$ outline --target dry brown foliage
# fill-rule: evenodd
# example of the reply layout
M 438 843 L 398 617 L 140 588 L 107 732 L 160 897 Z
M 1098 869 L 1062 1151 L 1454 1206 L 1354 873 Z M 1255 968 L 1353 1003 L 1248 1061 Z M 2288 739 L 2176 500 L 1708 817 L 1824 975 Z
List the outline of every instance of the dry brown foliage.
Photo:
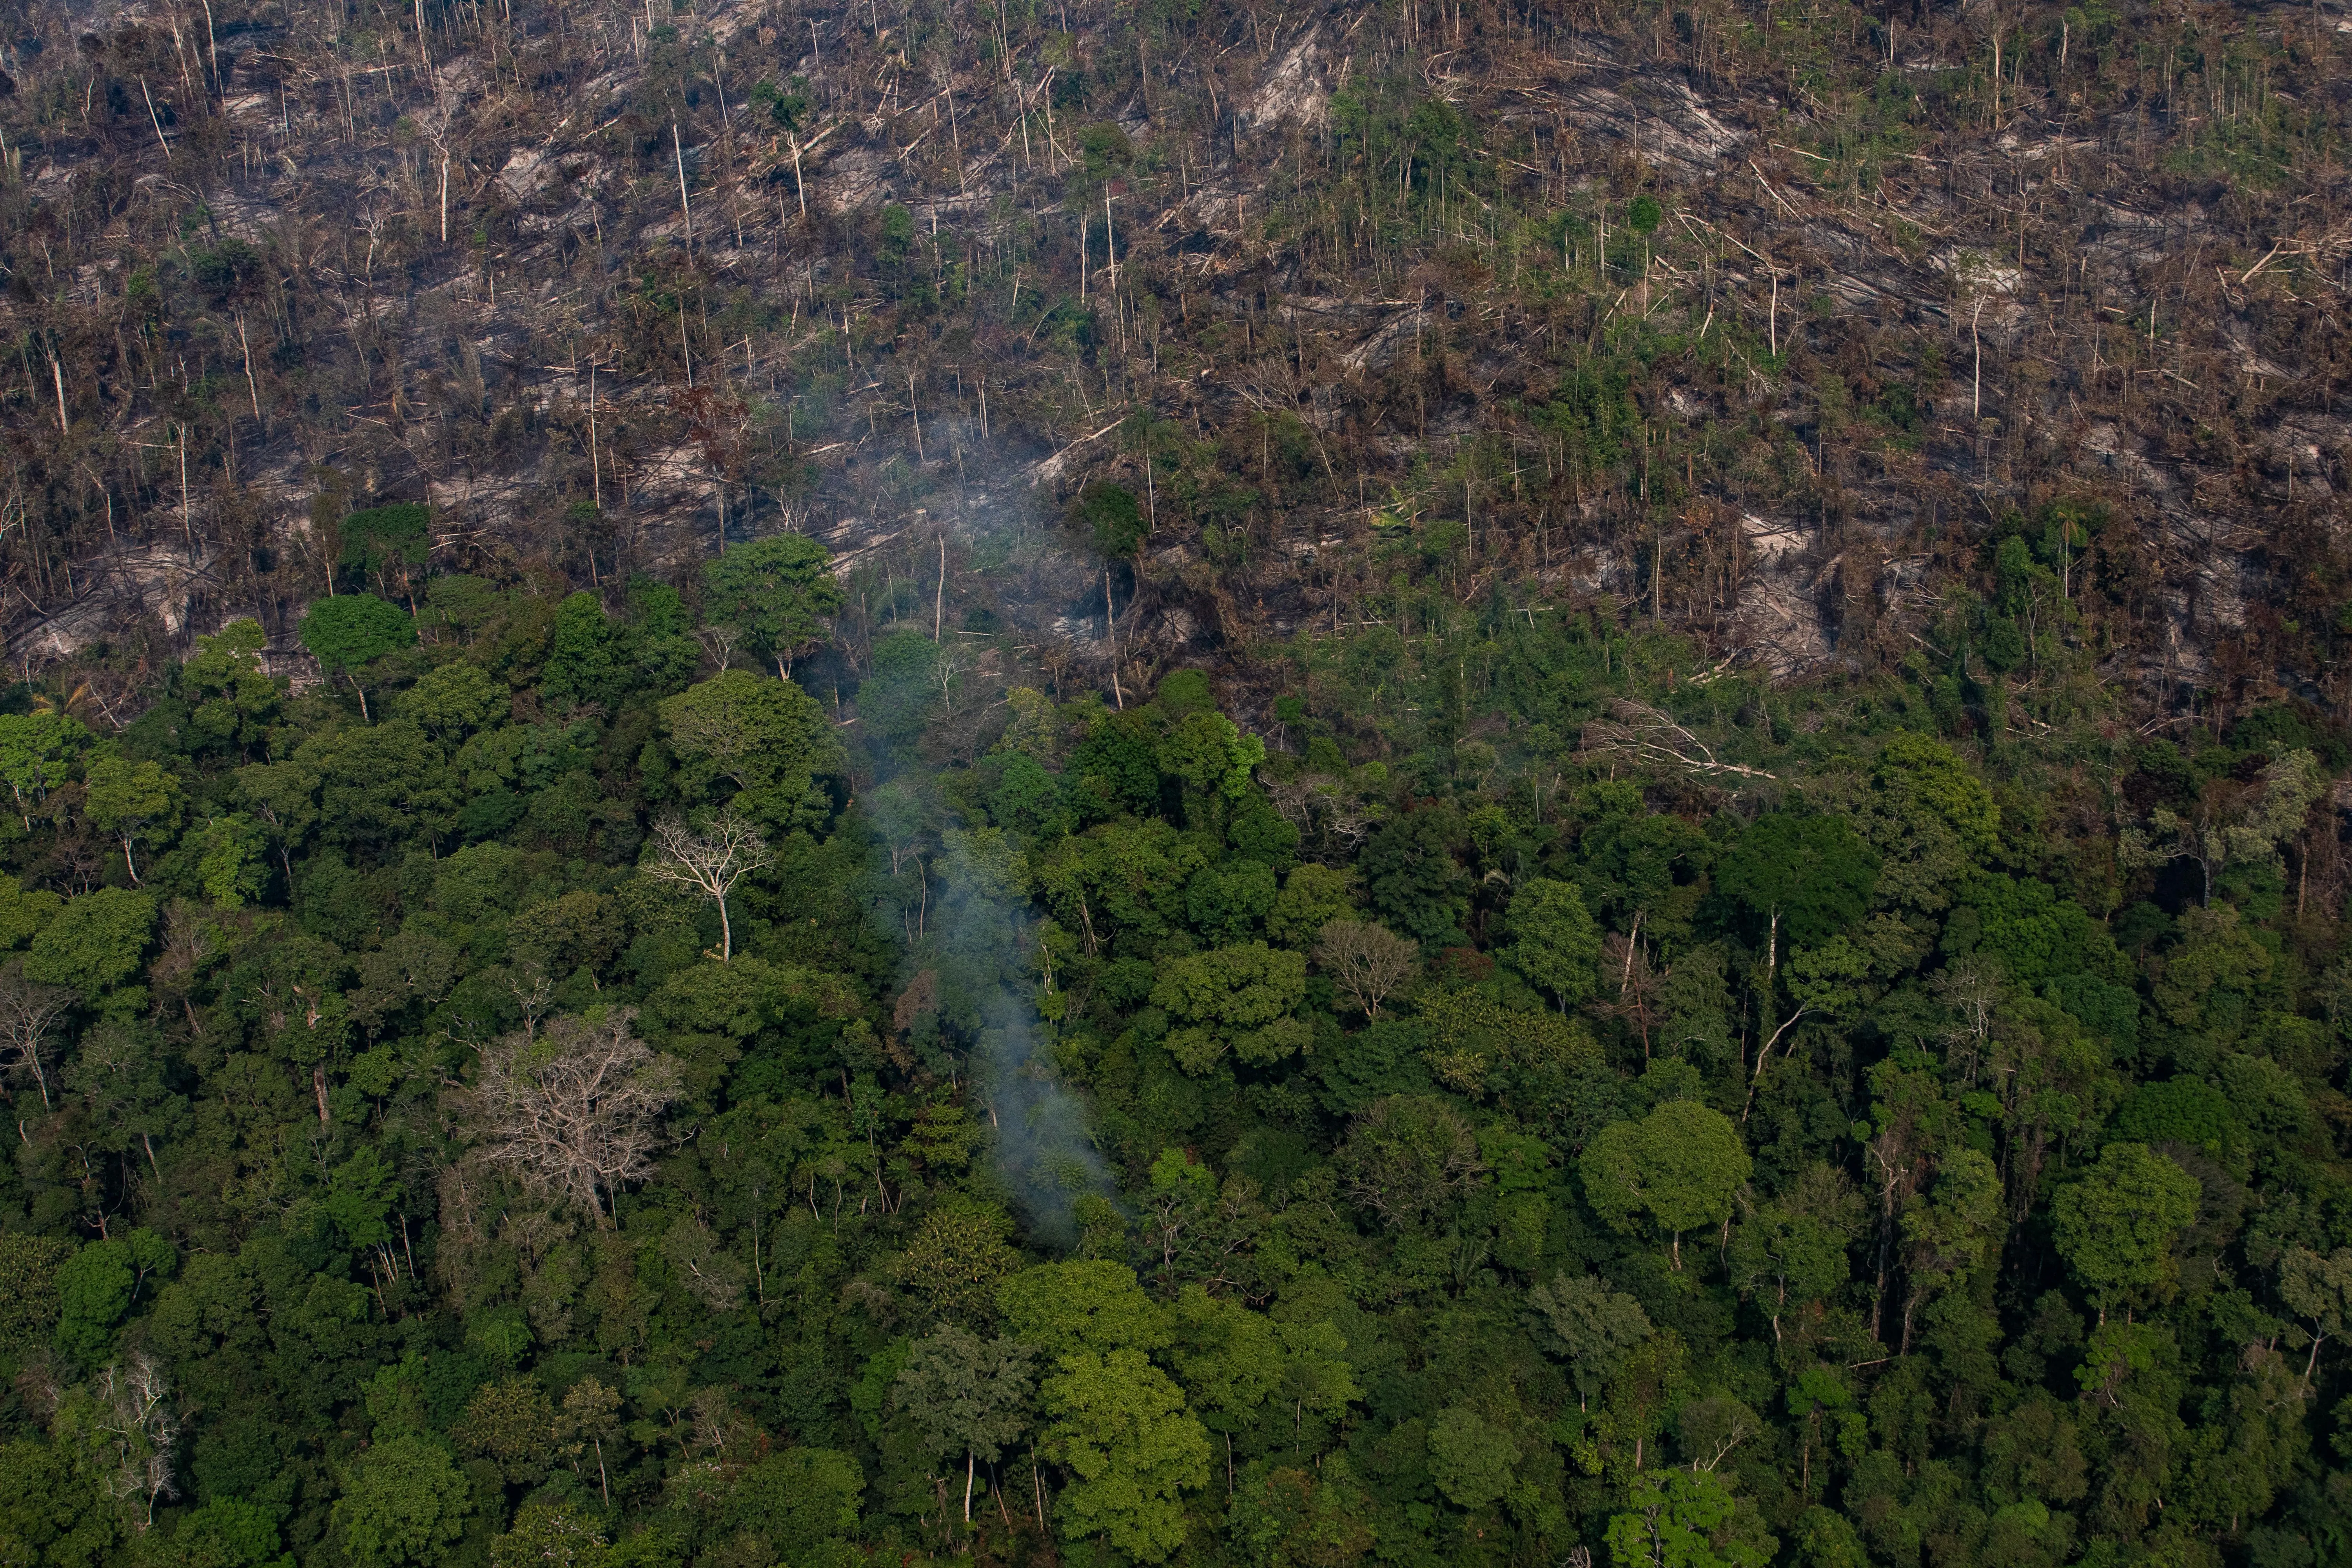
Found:
M 1379 1018 L 1381 1004 L 1411 976 L 1419 956 L 1418 943 L 1398 936 L 1378 923 L 1342 919 L 1325 924 L 1314 948 L 1314 957 L 1338 987 L 1348 994 L 1370 1020 Z
M 677 1098 L 677 1064 L 651 1051 L 634 1033 L 634 1009 L 617 1008 L 597 1021 L 573 1016 L 557 1017 L 541 1032 L 510 1034 L 485 1051 L 470 1100 L 476 1124 L 475 1155 L 483 1164 L 512 1173 L 528 1188 L 593 1215 L 600 1225 L 611 1224 L 610 1203 L 623 1185 L 650 1174 L 654 1155 L 667 1142 L 659 1116 Z

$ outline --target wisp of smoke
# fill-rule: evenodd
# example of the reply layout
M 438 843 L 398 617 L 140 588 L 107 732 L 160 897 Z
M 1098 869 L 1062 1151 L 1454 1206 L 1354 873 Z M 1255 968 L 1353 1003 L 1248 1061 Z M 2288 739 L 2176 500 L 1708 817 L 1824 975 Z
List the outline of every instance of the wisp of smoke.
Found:
M 916 950 L 915 967 L 936 967 L 941 1012 L 970 1039 L 975 1113 L 989 1119 L 992 1168 L 1032 1239 L 1049 1247 L 1067 1247 L 1077 1239 L 1076 1203 L 1084 1196 L 1115 1193 L 1108 1168 L 1094 1144 L 1087 1106 L 1055 1077 L 1046 1032 L 1031 1001 L 1035 977 L 1025 959 L 1034 949 L 1028 900 L 1013 874 L 1013 849 L 997 830 L 943 827 L 937 798 L 918 767 L 876 791 L 869 805 L 883 837 L 904 847 L 937 832 L 943 852 L 916 869 L 925 880 L 916 918 L 895 932 Z M 1017 538 L 1032 519 L 1038 470 L 1014 461 L 983 428 L 942 409 L 936 421 L 925 416 L 934 450 L 951 450 L 958 481 L 958 531 L 966 540 Z
M 993 1163 L 1031 1237 L 1041 1244 L 1066 1248 L 1078 1237 L 1075 1205 L 1081 1196 L 1112 1191 L 1108 1169 L 1091 1140 L 1091 1126 L 1082 1100 L 1057 1080 L 1028 993 L 1024 956 L 1028 916 L 1010 877 L 1012 850 L 993 829 L 972 834 L 949 829 L 939 868 L 943 889 L 932 915 L 946 987 L 977 1025 L 972 1063 L 974 1088 L 992 1125 Z

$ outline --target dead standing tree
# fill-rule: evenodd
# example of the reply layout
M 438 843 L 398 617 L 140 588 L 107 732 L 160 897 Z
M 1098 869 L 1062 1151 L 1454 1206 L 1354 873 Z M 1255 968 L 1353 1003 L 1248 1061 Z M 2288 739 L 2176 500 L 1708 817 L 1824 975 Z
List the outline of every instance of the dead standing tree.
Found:
M 99 1408 L 93 1433 L 112 1446 L 113 1470 L 103 1477 L 108 1491 L 121 1499 L 142 1498 L 145 1506 L 142 1531 L 152 1526 L 155 1502 L 178 1495 L 173 1463 L 183 1419 L 163 1364 L 144 1350 L 135 1350 L 103 1371 L 98 1380 Z
M 656 879 L 695 889 L 717 903 L 722 929 L 721 962 L 731 960 L 731 926 L 726 903 L 732 888 L 746 876 L 772 863 L 766 838 L 756 826 L 730 808 L 718 813 L 706 829 L 697 831 L 677 816 L 662 819 L 653 826 L 655 856 L 643 868 Z
M 488 1165 L 514 1173 L 525 1186 L 593 1214 L 600 1226 L 614 1223 L 609 1206 L 623 1184 L 651 1173 L 653 1155 L 665 1142 L 658 1117 L 677 1096 L 677 1064 L 651 1051 L 634 1033 L 634 1009 L 616 1008 L 597 1022 L 569 1016 L 555 1019 L 535 1036 L 512 1033 L 487 1049 L 470 1098 L 478 1127 L 476 1156 Z
M 1381 1004 L 1410 976 L 1419 957 L 1419 944 L 1397 936 L 1377 923 L 1341 919 L 1329 921 L 1323 928 L 1314 947 L 1314 957 L 1337 987 L 1348 994 L 1371 1022 L 1379 1019 Z
M 45 1061 L 55 1046 L 58 1024 L 73 1002 L 73 994 L 67 989 L 27 982 L 22 975 L 20 964 L 12 963 L 0 972 L 0 1067 L 13 1073 L 29 1074 L 37 1084 L 46 1110 L 51 1109 Z

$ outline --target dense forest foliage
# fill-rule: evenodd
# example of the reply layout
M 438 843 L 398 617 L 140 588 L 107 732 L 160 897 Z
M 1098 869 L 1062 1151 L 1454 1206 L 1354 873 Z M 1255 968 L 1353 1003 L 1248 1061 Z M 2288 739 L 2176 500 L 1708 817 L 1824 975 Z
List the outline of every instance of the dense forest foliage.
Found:
M 414 609 L 361 592 L 320 600 L 300 628 L 328 678 L 296 689 L 263 672 L 252 621 L 200 638 L 134 719 L 19 688 L 0 724 L 5 780 L 0 1033 L 16 1149 L 0 1179 L 0 1560 L 14 1563 L 1075 1563 L 2318 1564 L 2352 1551 L 2352 1205 L 2341 1069 L 2352 1017 L 2334 778 L 2352 762 L 2343 730 L 2307 708 L 2262 707 L 2227 731 L 2128 728 L 2104 713 L 2059 600 L 2022 652 L 2083 703 L 2068 729 L 1987 730 L 1999 674 L 1783 688 L 1723 672 L 1631 614 L 1503 603 L 1281 649 L 1275 726 L 1244 733 L 1200 670 L 1118 695 L 985 675 L 1014 640 L 908 617 L 874 643 L 862 682 L 824 637 L 839 595 L 821 549 L 786 534 L 731 549 L 682 592 L 646 579 L 560 597 L 466 575 L 417 576 Z M 2050 586 L 2031 542 L 1988 548 L 1983 601 L 1953 611 L 1947 647 L 2023 637 L 1999 598 Z

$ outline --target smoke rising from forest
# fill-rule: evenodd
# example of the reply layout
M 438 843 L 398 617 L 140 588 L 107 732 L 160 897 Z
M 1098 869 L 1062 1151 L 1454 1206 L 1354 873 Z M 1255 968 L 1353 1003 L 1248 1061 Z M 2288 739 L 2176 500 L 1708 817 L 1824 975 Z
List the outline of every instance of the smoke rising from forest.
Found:
M 1110 1173 L 1094 1143 L 1091 1120 L 1082 1100 L 1060 1082 L 1050 1055 L 1050 1042 L 1032 1000 L 1030 960 L 1036 941 L 1024 899 L 1011 874 L 1013 851 L 992 834 L 974 834 L 950 827 L 940 832 L 941 849 L 929 872 L 933 883 L 926 940 L 917 945 L 917 963 L 928 945 L 939 968 L 941 1020 L 970 1039 L 975 1115 L 986 1118 L 992 1163 L 1006 1194 L 1034 1240 L 1066 1247 L 1077 1236 L 1076 1202 L 1085 1194 L 1110 1193 Z
M 973 1115 L 985 1121 L 992 1163 L 1007 1199 L 1033 1240 L 1059 1248 L 1074 1244 L 1079 1229 L 1075 1205 L 1083 1195 L 1111 1194 L 1114 1183 L 1093 1139 L 1091 1118 L 1082 1099 L 1061 1083 L 1051 1056 L 1050 1028 L 1036 1013 L 1036 938 L 1027 896 L 1013 875 L 1014 850 L 994 834 L 951 827 L 929 766 L 903 759 L 900 770 L 869 802 L 885 839 L 936 838 L 938 850 L 928 855 L 926 910 L 909 939 L 910 974 L 936 966 L 940 1025 L 969 1047 Z M 933 439 L 955 451 L 961 482 L 955 499 L 935 498 L 932 515 L 959 517 L 965 533 L 1019 528 L 1029 505 L 1029 476 L 970 423 L 950 417 L 940 420 Z M 943 596 L 951 614 L 959 595 L 951 579 Z
M 972 1058 L 976 1085 L 992 1121 L 992 1161 L 1032 1237 L 1044 1244 L 1065 1248 L 1076 1242 L 1079 1229 L 1075 1205 L 1087 1194 L 1108 1195 L 1113 1188 L 1108 1167 L 1093 1143 L 1090 1118 L 1081 1099 L 1059 1082 L 1032 1008 L 1013 994 L 1002 991 L 990 1000 L 994 1013 L 982 1026 Z

